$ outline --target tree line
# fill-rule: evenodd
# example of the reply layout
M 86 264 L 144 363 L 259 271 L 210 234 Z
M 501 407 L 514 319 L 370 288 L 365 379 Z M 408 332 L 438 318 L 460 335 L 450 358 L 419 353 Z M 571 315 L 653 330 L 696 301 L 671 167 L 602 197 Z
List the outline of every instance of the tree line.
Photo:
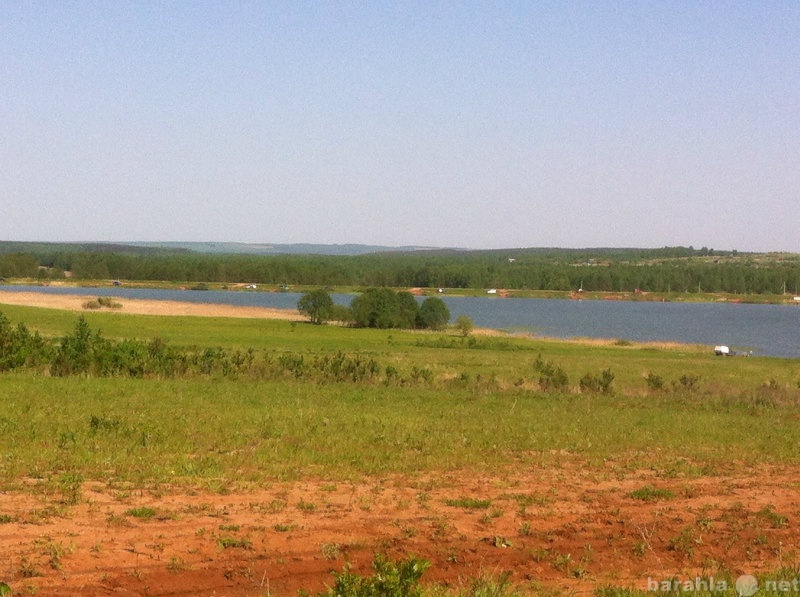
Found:
M 410 292 L 384 288 L 370 288 L 353 298 L 349 307 L 335 304 L 327 291 L 323 289 L 319 289 L 305 293 L 297 302 L 298 311 L 308 317 L 311 323 L 320 324 L 330 321 L 337 321 L 360 327 L 367 327 L 384 329 L 393 328 L 442 330 L 447 326 L 451 315 L 444 301 L 437 297 L 428 297 L 420 304 Z
M 448 288 L 496 288 L 563 291 L 573 290 L 623 292 L 722 292 L 746 294 L 800 293 L 800 256 L 766 257 L 732 252 L 722 253 L 707 249 L 664 248 L 660 249 L 550 250 L 512 249 L 500 251 L 425 251 L 406 253 L 386 253 L 352 256 L 288 255 L 270 256 L 153 251 L 60 251 L 0 252 L 0 278 L 63 278 L 68 271 L 74 279 L 93 280 L 113 279 L 145 281 L 164 280 L 185 282 L 280 284 L 332 287 L 336 286 Z

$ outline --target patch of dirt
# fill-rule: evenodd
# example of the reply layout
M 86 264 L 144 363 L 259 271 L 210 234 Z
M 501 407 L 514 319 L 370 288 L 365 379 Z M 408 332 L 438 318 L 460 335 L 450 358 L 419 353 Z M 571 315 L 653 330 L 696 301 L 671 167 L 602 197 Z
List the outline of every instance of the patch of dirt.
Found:
M 699 574 L 728 569 L 734 574 L 768 572 L 798 563 L 800 499 L 796 481 L 800 467 L 765 467 L 708 477 L 659 477 L 649 471 L 626 471 L 610 465 L 588 468 L 573 465 L 523 471 L 512 477 L 489 477 L 465 473 L 363 480 L 358 483 L 305 480 L 226 494 L 160 488 L 156 491 L 115 484 L 85 483 L 78 505 L 60 505 L 58 492 L 48 494 L 36 486 L 0 493 L 0 579 L 10 584 L 15 594 L 60 595 L 179 595 L 294 596 L 299 588 L 316 593 L 332 582 L 331 572 L 351 562 L 356 572 L 367 574 L 375 552 L 398 558 L 413 554 L 433 562 L 423 581 L 459 586 L 482 574 L 495 575 L 510 570 L 512 581 L 526 587 L 587 594 L 600 585 L 647 588 L 648 579 L 694 579 Z M 489 501 L 470 505 L 461 498 Z

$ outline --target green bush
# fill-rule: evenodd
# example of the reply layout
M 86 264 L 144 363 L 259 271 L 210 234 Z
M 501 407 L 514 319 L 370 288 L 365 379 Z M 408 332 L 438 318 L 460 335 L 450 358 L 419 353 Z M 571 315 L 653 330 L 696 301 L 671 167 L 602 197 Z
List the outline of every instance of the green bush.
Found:
M 542 391 L 557 390 L 564 390 L 568 388 L 569 382 L 568 376 L 562 368 L 548 361 L 543 360 L 540 353 L 534 363 L 534 371 L 539 373 L 538 383 Z
M 690 392 L 696 390 L 699 384 L 700 376 L 693 374 L 685 374 L 680 377 L 678 381 L 679 385 L 682 389 Z
M 373 562 L 374 575 L 366 577 L 351 572 L 349 564 L 341 573 L 334 573 L 335 581 L 334 585 L 323 592 L 319 593 L 319 597 L 422 597 L 423 591 L 418 583 L 421 577 L 430 566 L 430 562 L 412 557 L 398 562 L 393 562 L 380 555 L 376 555 Z
M 51 374 L 55 376 L 64 376 L 90 373 L 95 350 L 102 341 L 99 335 L 92 332 L 85 319 L 82 315 L 77 321 L 72 335 L 65 336 L 62 340 L 51 366 Z
M 358 382 L 373 378 L 377 375 L 380 369 L 376 361 L 359 356 L 352 356 L 346 355 L 340 351 L 335 354 L 316 357 L 312 364 L 314 371 L 321 377 L 334 381 L 347 381 Z
M 581 392 L 588 393 L 593 393 L 610 394 L 612 391 L 612 385 L 615 378 L 614 374 L 610 369 L 606 369 L 598 375 L 590 373 L 585 374 L 581 379 L 579 383 Z
M 0 371 L 10 370 L 25 366 L 34 366 L 50 360 L 51 356 L 51 349 L 38 333 L 31 334 L 25 324 L 20 323 L 14 328 L 6 316 L 0 311 Z
M 122 307 L 122 304 L 116 301 L 110 297 L 98 297 L 97 301 L 100 306 L 113 309 L 118 309 Z
M 455 326 L 459 333 L 463 337 L 467 337 L 473 331 L 474 327 L 473 320 L 469 316 L 465 315 L 461 315 L 456 319 Z
M 663 390 L 664 386 L 664 382 L 662 377 L 651 372 L 645 378 L 647 385 L 648 389 L 652 391 L 659 391 Z

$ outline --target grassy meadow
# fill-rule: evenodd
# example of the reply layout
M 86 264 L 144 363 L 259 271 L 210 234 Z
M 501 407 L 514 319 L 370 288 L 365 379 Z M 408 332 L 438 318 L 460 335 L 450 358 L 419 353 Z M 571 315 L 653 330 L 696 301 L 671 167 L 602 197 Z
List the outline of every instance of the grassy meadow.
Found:
M 708 348 L 639 346 L 622 341 L 600 344 L 498 336 L 458 337 L 455 333 L 370 330 L 266 320 L 125 315 L 117 312 L 87 312 L 83 317 L 107 339 L 161 339 L 170 345 L 188 349 L 254 350 L 255 354 L 309 359 L 342 353 L 374 360 L 378 374 L 366 380 L 327 382 L 311 375 L 252 376 L 196 375 L 181 378 L 51 377 L 45 370 L 24 370 L 0 374 L 0 476 L 8 489 L 35 479 L 74 479 L 208 487 L 223 490 L 302 477 L 353 479 L 365 476 L 453 470 L 512 472 L 519 467 L 558 466 L 561 462 L 604 463 L 617 469 L 652 468 L 665 473 L 709 474 L 752 463 L 797 463 L 800 453 L 799 419 L 800 373 L 796 361 L 770 358 L 715 358 Z M 57 310 L 4 306 L 1 311 L 14 323 L 21 322 L 48 338 L 59 338 L 72 330 L 78 315 Z M 605 371 L 614 379 L 606 388 L 582 381 L 601 378 Z

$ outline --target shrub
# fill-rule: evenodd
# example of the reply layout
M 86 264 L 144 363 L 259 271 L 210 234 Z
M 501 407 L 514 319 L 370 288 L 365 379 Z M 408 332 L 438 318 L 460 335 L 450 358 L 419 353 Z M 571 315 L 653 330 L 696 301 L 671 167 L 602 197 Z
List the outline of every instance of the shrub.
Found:
M 93 334 L 85 318 L 81 315 L 76 323 L 73 334 L 65 336 L 62 340 L 51 366 L 51 374 L 55 376 L 64 376 L 89 373 L 92 364 L 95 347 L 103 341 L 98 335 Z
M 82 307 L 85 309 L 95 310 L 99 309 L 103 307 L 113 309 L 118 309 L 122 307 L 122 304 L 113 300 L 111 297 L 99 297 L 96 299 L 87 301 L 83 303 Z
M 429 384 L 433 382 L 433 374 L 431 370 L 426 367 L 420 368 L 414 366 L 412 367 L 411 376 L 412 380 L 417 383 L 421 383 L 420 382 Z
M 281 366 L 286 372 L 291 373 L 294 377 L 299 378 L 303 377 L 306 369 L 304 357 L 301 355 L 283 354 L 278 357 L 278 361 Z
M 358 382 L 373 378 L 379 371 L 379 365 L 375 360 L 364 358 L 360 356 L 348 356 L 341 352 L 335 354 L 316 357 L 312 364 L 313 371 L 321 377 L 335 381 L 347 381 Z
M 463 597 L 521 597 L 522 593 L 516 589 L 511 585 L 509 572 L 503 572 L 497 578 L 483 577 L 474 580 L 466 592 L 462 593 Z
M 118 309 L 122 307 L 122 303 L 116 302 L 112 297 L 98 297 L 97 301 L 100 306 L 113 309 Z
M 679 384 L 684 390 L 691 391 L 695 390 L 697 388 L 700 377 L 694 374 L 683 374 L 679 379 Z
M 81 491 L 83 483 L 83 476 L 76 472 L 66 472 L 61 475 L 58 480 L 59 487 L 62 497 L 61 503 L 68 505 L 73 505 L 77 504 L 81 501 L 82 495 Z
M 456 319 L 455 323 L 455 327 L 459 333 L 463 337 L 467 337 L 473 331 L 474 327 L 473 321 L 470 317 L 465 315 L 461 315 Z
M 94 356 L 95 364 L 97 373 L 102 376 L 119 376 L 142 377 L 148 369 L 149 358 L 147 348 L 143 343 L 132 340 L 124 340 L 115 344 L 107 344 L 102 351 L 98 351 Z
M 19 323 L 15 328 L 1 311 L 0 314 L 0 372 L 26 366 L 34 366 L 47 361 L 52 357 L 50 348 L 41 337 L 38 332 L 31 334 L 25 324 Z
M 663 390 L 664 386 L 664 382 L 662 377 L 651 372 L 649 372 L 645 379 L 648 389 L 652 391 L 659 391 Z
M 610 369 L 606 369 L 599 375 L 588 373 L 582 377 L 579 383 L 582 392 L 609 394 L 612 392 L 612 386 L 615 376 Z
M 218 539 L 218 546 L 222 549 L 237 549 L 252 550 L 252 542 L 248 539 L 240 539 L 227 536 L 223 536 Z
M 543 360 L 540 353 L 534 363 L 534 371 L 539 372 L 539 386 L 542 391 L 555 390 L 563 390 L 567 388 L 569 383 L 568 375 L 562 368 L 548 361 Z
M 340 573 L 334 573 L 335 581 L 334 585 L 318 595 L 322 597 L 422 597 L 423 593 L 422 589 L 418 584 L 421 577 L 430 566 L 430 562 L 412 557 L 395 563 L 382 556 L 376 555 L 373 564 L 373 568 L 375 572 L 373 576 L 363 577 L 352 572 L 349 565 Z

